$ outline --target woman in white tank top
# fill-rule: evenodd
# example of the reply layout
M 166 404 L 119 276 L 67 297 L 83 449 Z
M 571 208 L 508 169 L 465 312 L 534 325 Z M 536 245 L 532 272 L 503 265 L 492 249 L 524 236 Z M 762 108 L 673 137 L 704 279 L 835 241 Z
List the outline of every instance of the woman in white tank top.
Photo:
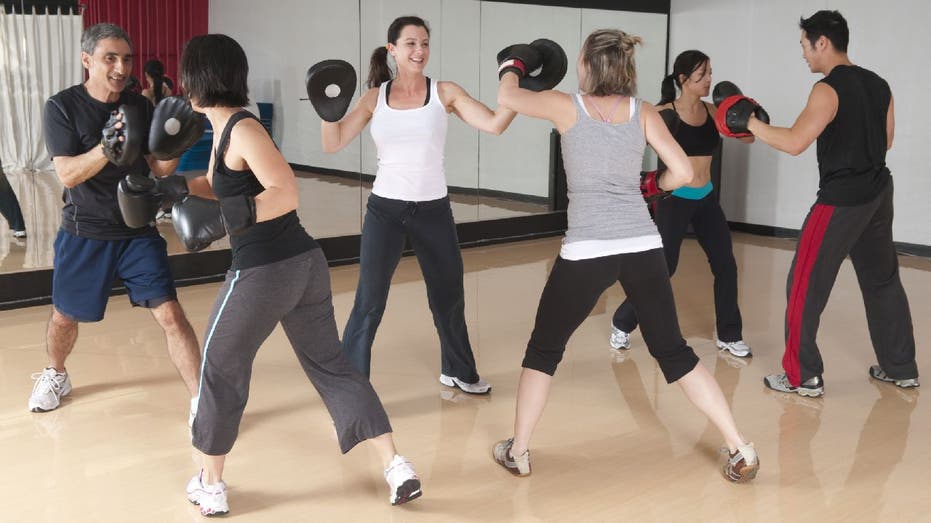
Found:
M 633 52 L 640 39 L 617 30 L 596 30 L 586 39 L 577 64 L 581 96 L 555 91 L 535 92 L 520 88 L 516 72 L 502 76 L 498 94 L 499 103 L 520 113 L 551 121 L 560 133 L 569 189 L 568 232 L 540 299 L 535 325 L 522 363 L 513 436 L 494 445 L 493 458 L 501 465 L 520 477 L 531 473 L 529 445 L 532 434 L 543 412 L 555 372 L 571 336 L 591 312 L 603 292 L 619 280 L 641 321 L 641 330 L 649 350 L 656 359 L 668 383 L 678 383 L 688 398 L 717 426 L 725 441 L 721 454 L 721 471 L 729 481 L 745 482 L 755 477 L 760 462 L 753 446 L 740 434 L 720 387 L 681 336 L 662 247 L 656 228 L 649 220 L 639 171 L 645 144 L 651 145 L 669 169 L 654 183 L 667 192 L 690 182 L 693 175 L 690 163 L 652 105 L 635 99 L 636 79 Z M 662 454 L 656 460 L 670 459 Z
M 517 114 L 507 109 L 491 110 L 453 82 L 437 82 L 423 75 L 429 56 L 429 27 L 420 17 L 409 16 L 395 19 L 388 29 L 387 45 L 376 49 L 372 57 L 367 90 L 352 111 L 339 122 L 322 122 L 322 141 L 324 152 L 336 152 L 354 140 L 371 120 L 371 132 L 377 148 L 378 168 L 361 235 L 360 276 L 353 309 L 343 334 L 343 349 L 349 359 L 367 377 L 370 373 L 372 343 L 384 311 L 391 279 L 408 236 L 424 275 L 430 307 L 441 343 L 441 383 L 474 394 L 487 394 L 492 387 L 479 377 L 466 328 L 464 310 L 463 266 L 448 196 L 443 163 L 448 113 L 454 113 L 467 124 L 482 131 L 500 135 Z M 389 52 L 397 62 L 397 75 L 393 78 L 386 62 Z

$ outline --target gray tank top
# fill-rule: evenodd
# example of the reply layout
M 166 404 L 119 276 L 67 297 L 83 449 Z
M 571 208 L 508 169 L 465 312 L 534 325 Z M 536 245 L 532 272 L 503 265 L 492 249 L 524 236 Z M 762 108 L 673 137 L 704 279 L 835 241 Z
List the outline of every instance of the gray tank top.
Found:
M 561 136 L 561 145 L 568 186 L 568 227 L 564 243 L 592 240 L 620 240 L 659 234 L 640 191 L 640 175 L 646 142 L 640 123 L 641 100 L 634 99 L 629 120 L 620 124 L 599 121 L 588 115 L 579 95 L 573 95 L 578 117 L 576 124 Z

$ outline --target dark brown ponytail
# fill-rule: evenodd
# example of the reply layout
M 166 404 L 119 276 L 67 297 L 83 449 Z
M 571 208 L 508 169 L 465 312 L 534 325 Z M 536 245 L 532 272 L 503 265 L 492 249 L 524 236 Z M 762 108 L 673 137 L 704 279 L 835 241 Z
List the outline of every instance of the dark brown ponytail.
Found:
M 392 78 L 392 74 L 387 62 L 387 49 L 384 45 L 375 49 L 372 54 L 370 61 L 370 69 L 367 84 L 369 88 L 378 87 L 383 83 L 388 81 Z M 422 18 L 415 16 L 403 16 L 397 18 L 390 24 L 387 34 L 387 42 L 393 44 L 397 42 L 404 27 L 411 25 L 418 27 L 423 27 L 430 35 L 430 29 L 426 22 Z

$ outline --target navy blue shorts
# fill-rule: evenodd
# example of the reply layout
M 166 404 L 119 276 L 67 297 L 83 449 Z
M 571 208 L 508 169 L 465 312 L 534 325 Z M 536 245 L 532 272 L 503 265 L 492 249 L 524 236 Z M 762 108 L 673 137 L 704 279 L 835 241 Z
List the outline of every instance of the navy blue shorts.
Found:
M 151 308 L 176 299 L 176 292 L 167 257 L 167 244 L 163 238 L 157 234 L 122 240 L 100 240 L 80 237 L 60 229 L 54 242 L 53 303 L 58 311 L 77 321 L 90 322 L 102 320 L 115 278 L 121 279 L 128 291 L 132 305 Z

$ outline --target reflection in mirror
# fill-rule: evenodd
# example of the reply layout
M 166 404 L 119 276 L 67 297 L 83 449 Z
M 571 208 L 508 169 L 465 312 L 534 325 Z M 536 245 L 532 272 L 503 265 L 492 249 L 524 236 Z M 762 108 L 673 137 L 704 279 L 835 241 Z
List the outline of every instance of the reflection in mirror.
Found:
M 362 185 L 359 174 L 362 170 L 361 143 L 357 140 L 337 153 L 323 153 L 320 132 L 321 120 L 306 98 L 305 74 L 311 65 L 325 59 L 340 59 L 349 62 L 357 71 L 361 71 L 359 36 L 359 4 L 355 2 L 334 2 L 327 0 L 310 0 L 299 2 L 269 2 L 262 4 L 260 17 L 255 16 L 256 3 L 251 0 L 224 0 L 222 7 L 210 10 L 210 32 L 228 34 L 243 45 L 249 59 L 250 96 L 266 114 L 271 114 L 272 134 L 283 155 L 291 164 L 297 178 L 300 195 L 299 218 L 309 234 L 317 238 L 360 234 L 361 229 L 362 201 L 360 196 Z M 353 106 L 362 92 L 357 88 Z
M 387 28 L 395 18 L 413 13 L 425 20 L 430 27 L 430 54 L 424 73 L 433 80 L 454 82 L 477 99 L 479 71 L 478 49 L 475 43 L 479 30 L 480 3 L 473 0 L 366 0 L 362 2 L 361 31 L 363 62 L 360 78 L 364 82 L 369 73 L 369 58 L 375 48 L 386 44 Z M 478 131 L 466 124 L 458 117 L 451 115 L 448 119 L 444 164 L 449 197 L 454 218 L 457 223 L 476 221 L 478 217 Z M 363 195 L 363 201 L 369 197 L 372 181 L 377 170 L 376 149 L 368 129 L 362 133 L 363 163 L 362 171 L 367 182 Z M 394 72 L 397 66 L 389 55 L 389 65 Z

